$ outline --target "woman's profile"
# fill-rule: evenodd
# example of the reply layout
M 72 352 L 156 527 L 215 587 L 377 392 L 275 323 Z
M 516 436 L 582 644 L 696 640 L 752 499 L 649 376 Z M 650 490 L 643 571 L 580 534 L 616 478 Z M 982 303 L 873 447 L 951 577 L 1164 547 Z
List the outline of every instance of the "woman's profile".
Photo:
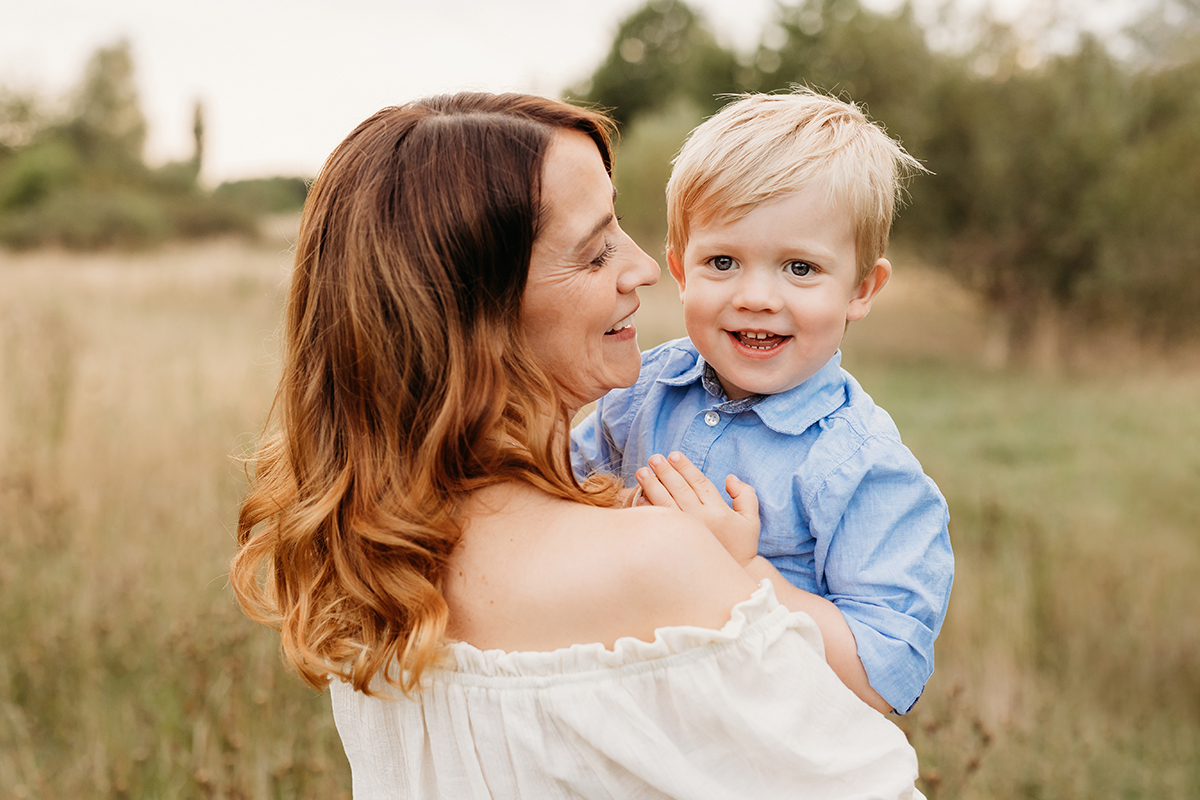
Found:
M 680 797 L 915 797 L 916 758 L 900 730 L 848 691 L 825 663 L 821 634 L 811 618 L 777 603 L 770 581 L 756 581 L 702 524 L 671 508 L 620 507 L 621 487 L 600 476 L 581 485 L 571 474 L 567 433 L 576 409 L 638 376 L 639 356 L 633 323 L 638 288 L 657 281 L 659 267 L 624 234 L 614 213 L 610 121 L 600 114 L 537 96 L 462 93 L 386 108 L 363 123 L 329 156 L 305 205 L 283 331 L 284 355 L 272 430 L 252 460 L 253 478 L 240 518 L 231 581 L 248 615 L 280 629 L 286 661 L 313 687 L 329 686 L 357 797 Z

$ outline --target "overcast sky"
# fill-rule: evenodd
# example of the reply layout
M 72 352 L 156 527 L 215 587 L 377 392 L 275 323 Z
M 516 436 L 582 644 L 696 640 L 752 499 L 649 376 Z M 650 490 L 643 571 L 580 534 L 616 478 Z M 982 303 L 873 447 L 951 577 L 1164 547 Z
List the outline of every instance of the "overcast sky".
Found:
M 313 175 L 326 155 L 356 124 L 381 107 L 436 92 L 465 88 L 518 89 L 553 95 L 589 74 L 604 56 L 620 19 L 642 4 L 640 0 L 339 0 L 89 0 L 5 0 L 0 31 L 0 83 L 58 97 L 77 81 L 91 52 L 124 37 L 131 41 L 143 109 L 149 121 L 148 158 L 154 164 L 191 155 L 191 107 L 197 98 L 205 104 L 207 125 L 205 179 L 212 184 L 230 178 L 277 174 Z M 703 12 L 723 43 L 745 50 L 754 47 L 776 0 L 688 0 Z M 1038 0 L 991 0 L 1009 11 Z M 899 0 L 869 0 L 868 5 L 883 9 L 895 7 Z M 1097 0 L 1098 5 L 1133 5 L 1139 0 Z

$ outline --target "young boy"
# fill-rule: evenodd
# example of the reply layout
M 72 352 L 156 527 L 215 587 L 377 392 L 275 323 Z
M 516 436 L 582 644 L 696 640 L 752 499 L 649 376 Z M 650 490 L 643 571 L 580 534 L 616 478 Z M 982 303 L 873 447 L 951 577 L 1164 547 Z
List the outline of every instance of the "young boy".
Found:
M 652 456 L 679 450 L 687 459 L 653 459 L 655 473 L 692 461 L 714 484 L 737 490 L 725 477 L 733 474 L 757 490 L 762 526 L 757 550 L 793 586 L 833 602 L 852 666 L 870 685 L 860 692 L 830 653 L 838 634 L 815 612 L 834 671 L 874 707 L 905 713 L 915 704 L 933 670 L 933 644 L 944 618 L 954 569 L 943 496 L 901 440 L 894 424 L 840 365 L 840 343 L 848 323 L 864 318 L 890 276 L 891 264 L 883 258 L 902 172 L 920 171 L 921 166 L 855 106 L 805 90 L 789 94 L 748 96 L 728 106 L 694 130 L 676 160 L 668 187 L 668 264 L 680 290 L 688 336 L 646 352 L 636 385 L 609 393 L 572 433 L 572 456 L 577 473 L 618 471 L 630 487 Z

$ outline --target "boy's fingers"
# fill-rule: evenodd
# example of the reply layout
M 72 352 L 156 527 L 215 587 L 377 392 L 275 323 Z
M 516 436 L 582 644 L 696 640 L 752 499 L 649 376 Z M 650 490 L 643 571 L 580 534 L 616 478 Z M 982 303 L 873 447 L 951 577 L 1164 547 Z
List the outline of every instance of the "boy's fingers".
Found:
M 653 506 L 672 507 L 677 507 L 670 493 L 663 485 L 653 471 L 644 467 L 636 471 L 635 475 L 642 492 L 643 499 Z
M 677 506 L 685 512 L 694 512 L 702 505 L 693 488 L 671 463 L 660 455 L 654 455 L 649 460 L 649 465 L 662 485 L 669 491 Z
M 668 459 L 671 464 L 687 482 L 702 503 L 724 502 L 716 486 L 685 456 L 678 452 L 672 452 Z
M 734 475 L 729 475 L 726 480 L 726 490 L 731 498 L 733 510 L 748 519 L 758 519 L 759 507 L 756 491 L 750 485 L 743 482 Z

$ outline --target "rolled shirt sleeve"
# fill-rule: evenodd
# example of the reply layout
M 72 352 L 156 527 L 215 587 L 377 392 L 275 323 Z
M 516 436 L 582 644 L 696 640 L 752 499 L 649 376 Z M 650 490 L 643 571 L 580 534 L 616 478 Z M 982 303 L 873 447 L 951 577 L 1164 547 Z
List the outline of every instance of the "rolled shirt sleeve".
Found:
M 808 499 L 810 529 L 815 540 L 814 565 L 823 594 L 840 609 L 856 639 L 858 652 L 873 688 L 899 712 L 906 713 L 919 697 L 934 668 L 934 642 L 942 626 L 952 584 L 954 564 L 948 531 L 948 510 L 940 491 L 897 437 L 876 434 L 863 438 L 848 435 L 837 438 L 847 445 L 859 440 L 821 481 L 799 489 Z

